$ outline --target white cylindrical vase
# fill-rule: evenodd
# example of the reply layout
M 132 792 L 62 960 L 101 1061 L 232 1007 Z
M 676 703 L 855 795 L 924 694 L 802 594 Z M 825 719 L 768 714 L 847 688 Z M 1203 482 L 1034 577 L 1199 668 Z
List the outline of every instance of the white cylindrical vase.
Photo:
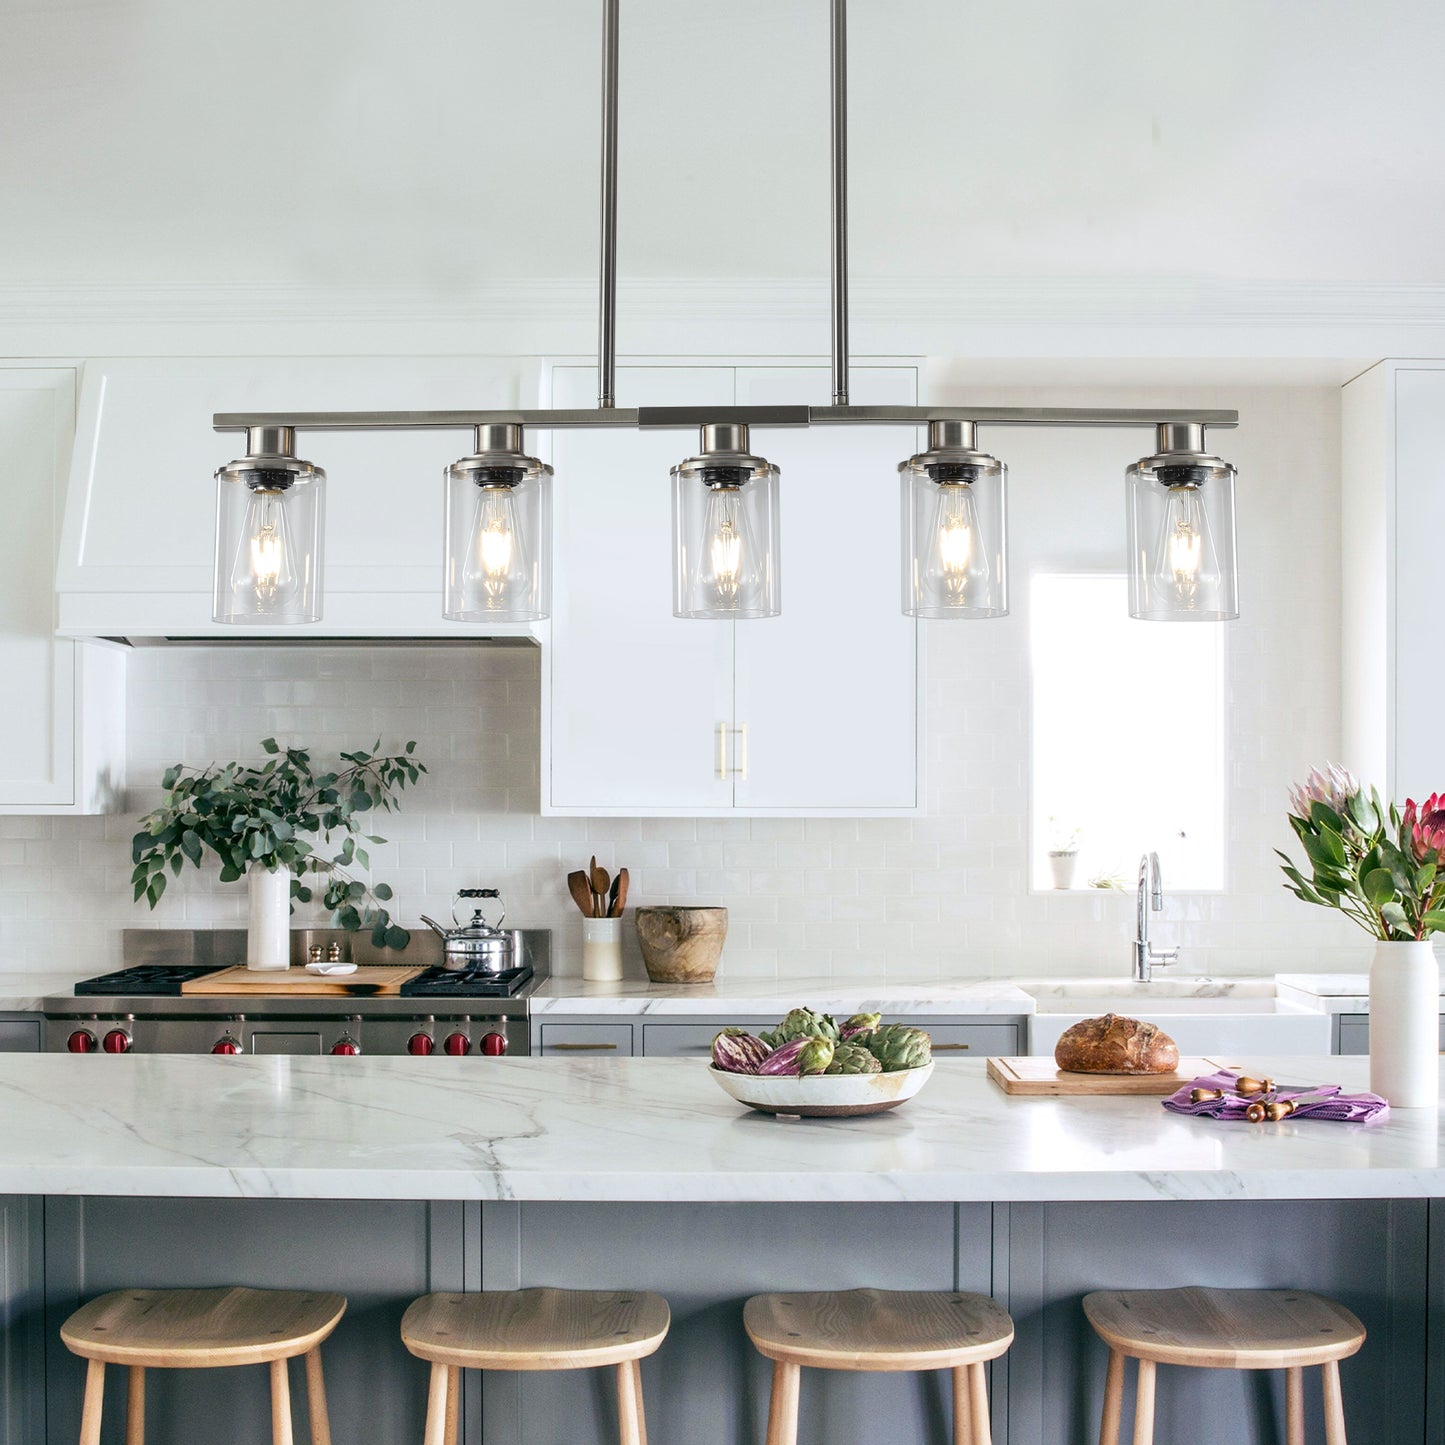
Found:
M 1049 851 L 1048 858 L 1054 889 L 1065 890 L 1072 889 L 1078 853 L 1070 851 Z
M 622 977 L 621 918 L 583 918 L 583 977 L 585 981 L 602 982 L 620 981 Z
M 1378 942 L 1370 972 L 1370 1088 L 1397 1108 L 1436 1107 L 1439 1101 L 1439 1005 L 1440 973 L 1432 943 L 1427 941 Z
M 291 874 L 289 869 L 279 868 L 273 871 L 256 863 L 247 872 L 249 903 L 246 967 L 253 971 L 281 971 L 290 967 L 290 914 Z

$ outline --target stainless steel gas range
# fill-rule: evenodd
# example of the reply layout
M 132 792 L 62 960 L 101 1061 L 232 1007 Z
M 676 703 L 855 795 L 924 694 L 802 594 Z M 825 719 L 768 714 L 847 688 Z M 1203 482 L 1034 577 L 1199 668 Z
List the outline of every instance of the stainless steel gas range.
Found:
M 549 971 L 550 931 L 514 930 L 517 966 L 503 973 L 469 973 L 430 966 L 402 986 L 402 995 L 368 996 L 364 991 L 339 996 L 211 995 L 183 994 L 182 986 L 232 962 L 211 938 L 192 934 L 189 959 L 137 963 L 77 985 L 75 998 L 46 1000 L 45 1050 L 78 1053 L 294 1054 L 451 1056 L 493 1057 L 528 1053 L 527 998 Z

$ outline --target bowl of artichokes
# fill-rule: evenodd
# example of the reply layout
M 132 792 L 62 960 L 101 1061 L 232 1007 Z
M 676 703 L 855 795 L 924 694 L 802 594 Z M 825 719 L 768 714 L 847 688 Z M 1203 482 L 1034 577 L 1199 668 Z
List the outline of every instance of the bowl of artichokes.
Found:
M 829 1016 L 801 1006 L 790 1011 L 775 1029 L 754 1035 L 741 1028 L 725 1028 L 713 1040 L 710 1074 L 722 1089 L 739 1102 L 761 1112 L 809 1117 L 847 1117 L 888 1111 L 916 1095 L 933 1071 L 930 1036 L 923 1030 L 900 1024 L 883 1024 L 878 1013 L 858 1014 L 839 1024 Z

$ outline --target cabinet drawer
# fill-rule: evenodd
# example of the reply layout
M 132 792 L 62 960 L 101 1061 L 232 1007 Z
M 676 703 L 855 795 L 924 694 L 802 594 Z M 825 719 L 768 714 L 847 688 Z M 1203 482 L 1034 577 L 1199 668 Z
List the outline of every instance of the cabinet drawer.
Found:
M 959 1057 L 1014 1056 L 1020 1052 L 1020 1035 L 1018 1026 L 1012 1023 L 951 1025 L 929 1025 L 926 1020 L 919 1023 L 932 1037 L 934 1055 L 942 1059 Z
M 633 1051 L 633 1032 L 631 1023 L 611 1024 L 552 1024 L 542 1023 L 540 1034 L 540 1053 L 545 1056 L 606 1057 L 630 1056 Z
M 1335 1050 L 1336 1055 L 1367 1055 L 1369 1051 L 1369 1014 L 1343 1014 L 1338 1017 Z M 1445 1054 L 1445 1015 L 1441 1015 L 1438 1049 Z
M 649 1024 L 642 1027 L 642 1053 L 649 1057 L 710 1057 L 712 1041 L 723 1025 L 713 1023 L 691 1024 Z

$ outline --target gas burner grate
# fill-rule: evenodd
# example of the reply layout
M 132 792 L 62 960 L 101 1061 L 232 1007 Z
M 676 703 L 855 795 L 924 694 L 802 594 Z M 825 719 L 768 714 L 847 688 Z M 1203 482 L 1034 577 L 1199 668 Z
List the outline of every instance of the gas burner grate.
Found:
M 74 990 L 75 996 L 179 996 L 185 983 L 218 971 L 217 967 L 190 965 L 138 965 L 76 983 Z
M 425 997 L 509 997 L 519 992 L 533 977 L 533 968 L 527 963 L 513 969 L 490 973 L 468 970 L 450 970 L 440 967 L 434 967 L 403 984 L 400 990 L 402 996 Z

